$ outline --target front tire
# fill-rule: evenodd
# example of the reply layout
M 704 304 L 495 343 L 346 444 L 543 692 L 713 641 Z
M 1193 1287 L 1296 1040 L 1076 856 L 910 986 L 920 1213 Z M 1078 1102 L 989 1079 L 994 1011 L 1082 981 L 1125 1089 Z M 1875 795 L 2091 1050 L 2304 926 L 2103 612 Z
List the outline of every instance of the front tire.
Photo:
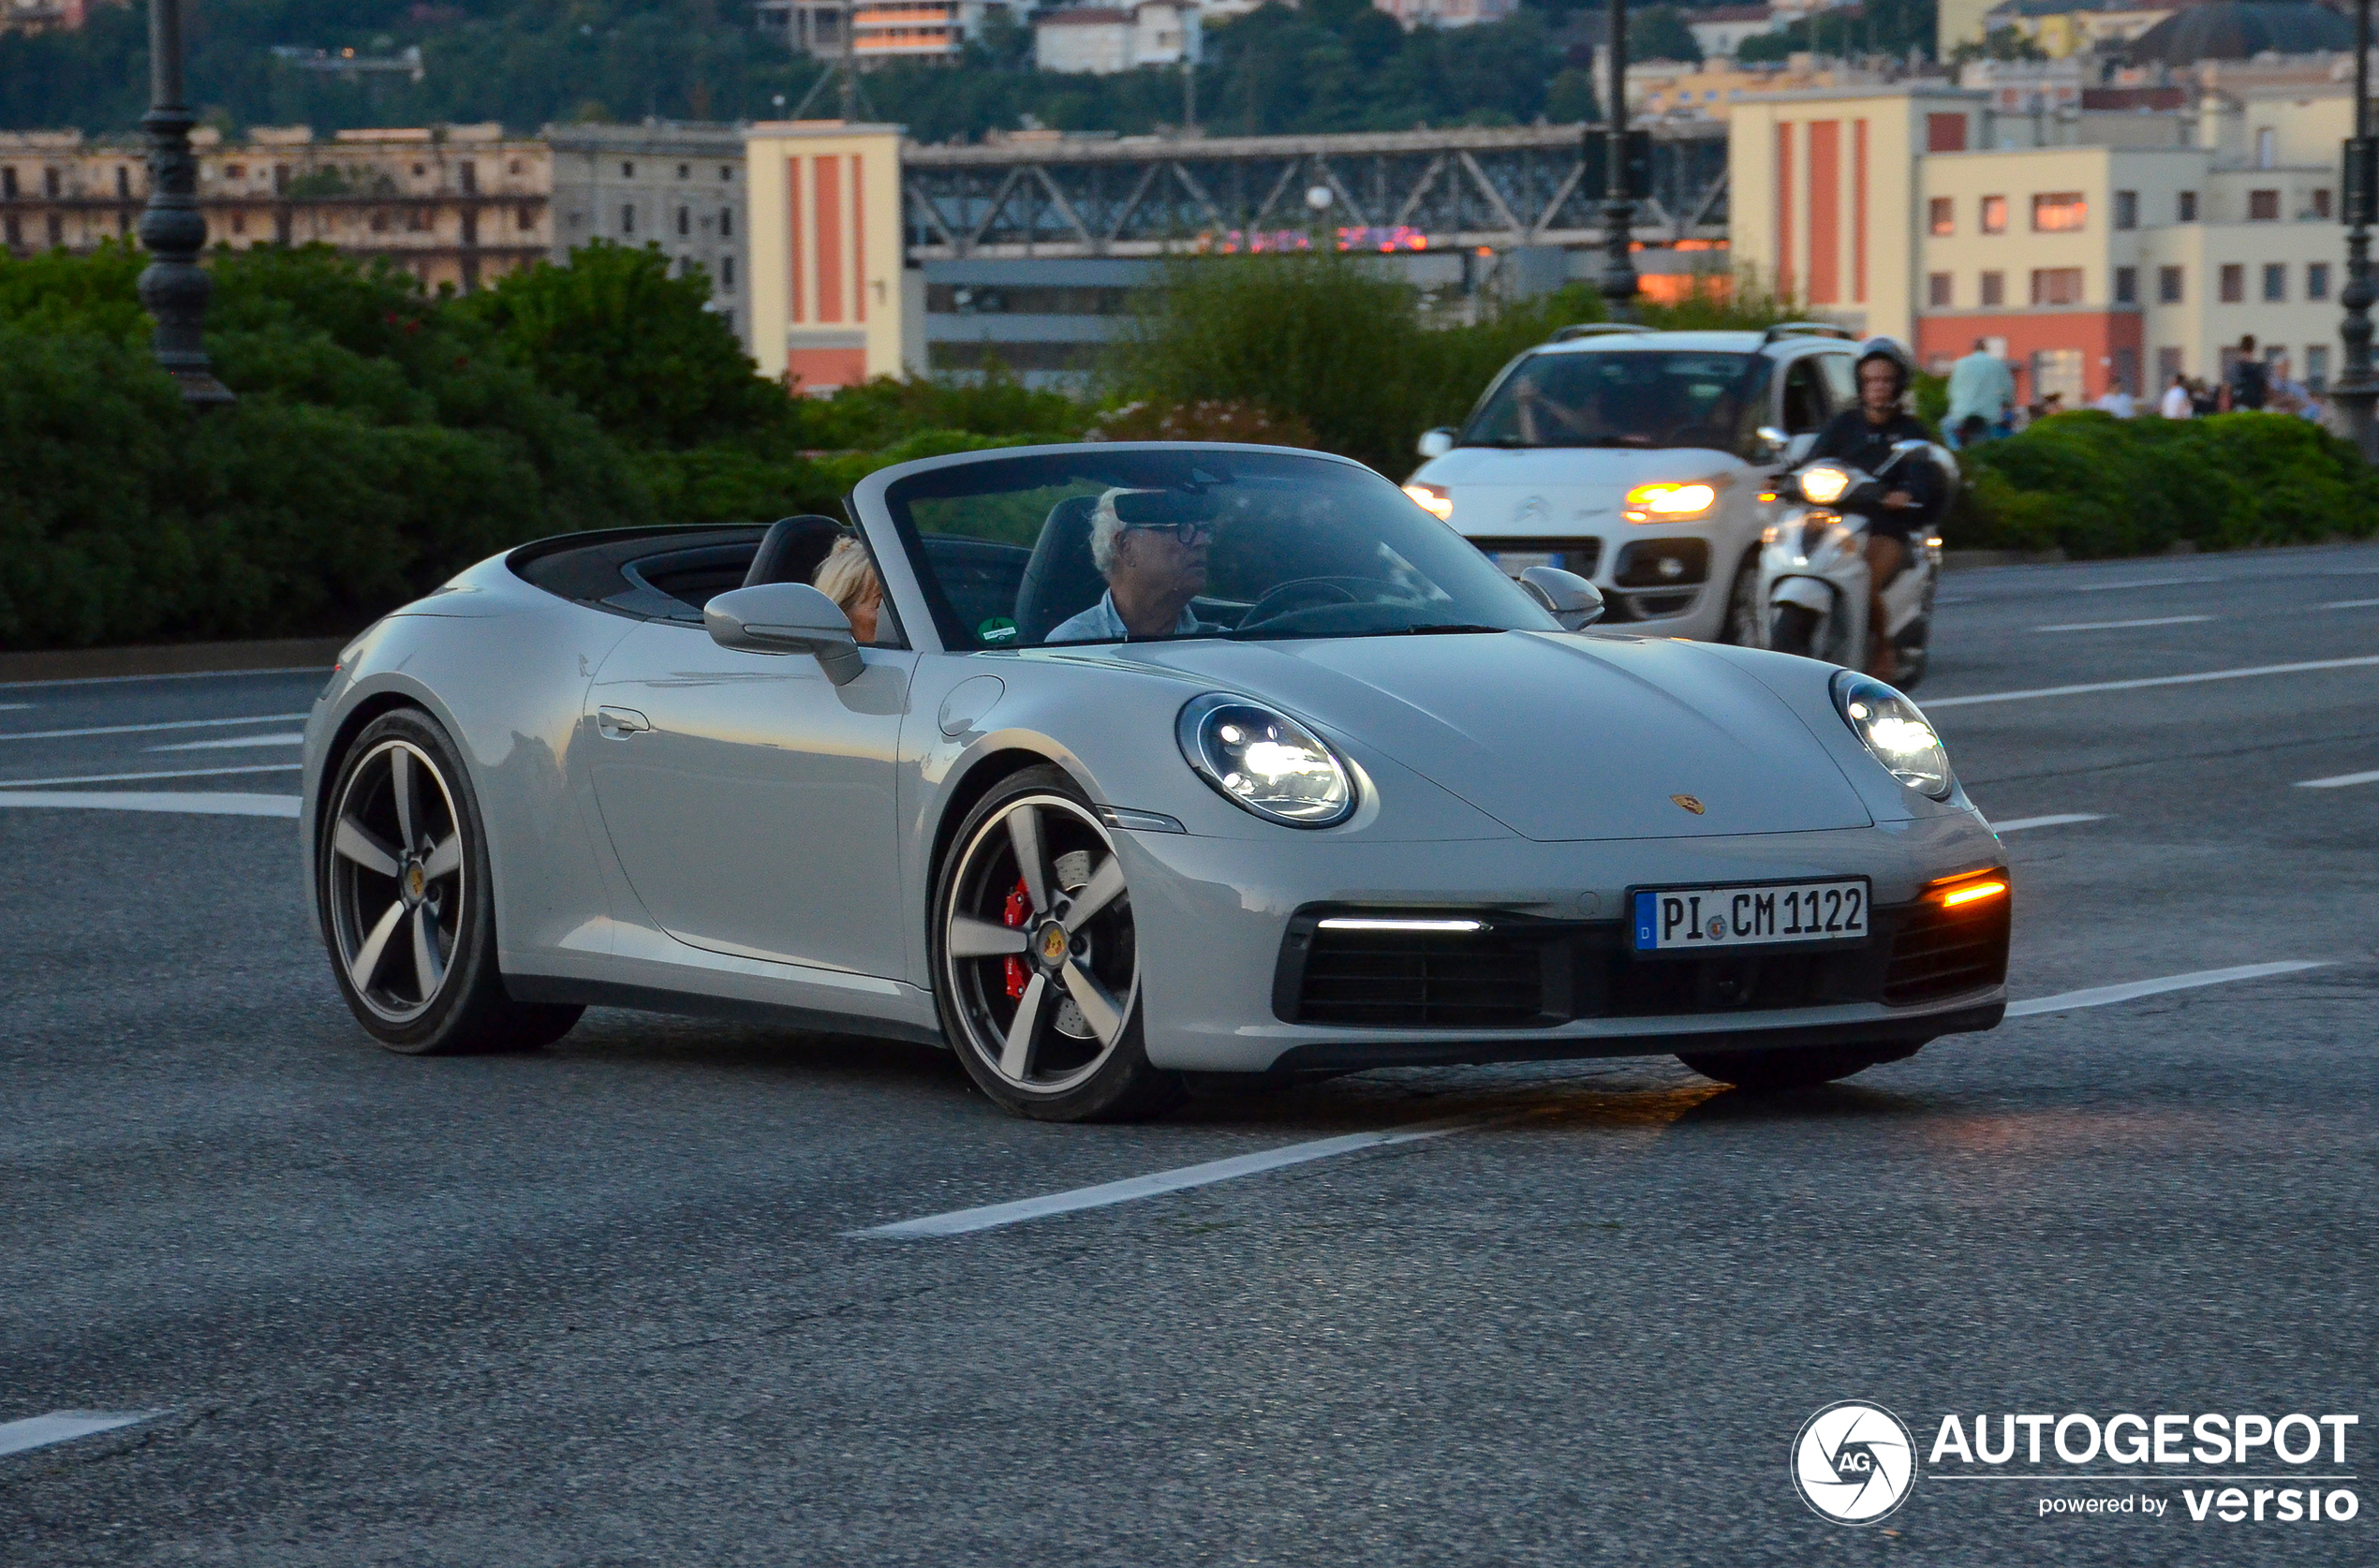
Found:
M 1760 629 L 1759 569 L 1759 549 L 1756 545 L 1745 553 L 1730 587 L 1728 603 L 1719 640 L 1727 644 L 1741 646 L 1758 645 Z
M 1680 1054 L 1677 1059 L 1699 1074 L 1750 1092 L 1774 1092 L 1810 1087 L 1850 1077 L 1873 1066 L 1908 1058 L 1921 1048 L 1921 1044 L 1887 1045 L 1861 1047 L 1839 1046 Z
M 938 879 L 932 911 L 933 963 L 942 1029 L 967 1072 L 986 1096 L 1016 1115 L 1052 1121 L 1119 1120 L 1146 1117 L 1173 1105 L 1184 1092 L 1179 1075 L 1156 1070 L 1144 1046 L 1138 937 L 1121 861 L 1091 805 L 1060 769 L 1034 766 L 1001 781 L 967 815 Z
M 506 993 L 498 968 L 489 861 L 482 821 L 460 754 L 441 727 L 421 711 L 406 709 L 386 714 L 364 728 L 346 755 L 320 812 L 316 875 L 334 977 L 357 1021 L 384 1047 L 402 1054 L 433 1055 L 536 1048 L 557 1039 L 575 1024 L 583 1008 L 517 1003 Z
M 1816 638 L 1823 618 L 1819 613 L 1799 605 L 1787 603 L 1775 607 L 1770 624 L 1769 647 L 1777 651 L 1807 658 L 1816 658 Z

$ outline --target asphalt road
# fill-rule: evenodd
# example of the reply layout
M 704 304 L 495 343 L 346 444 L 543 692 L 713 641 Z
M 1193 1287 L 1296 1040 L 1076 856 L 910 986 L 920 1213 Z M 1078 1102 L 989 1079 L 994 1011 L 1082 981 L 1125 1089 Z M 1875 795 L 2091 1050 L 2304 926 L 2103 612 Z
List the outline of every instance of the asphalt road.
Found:
M 303 915 L 293 823 L 270 818 L 30 806 L 0 809 L 0 1425 L 63 1411 L 157 1412 L 139 1424 L 0 1457 L 0 1560 L 9 1563 L 850 1564 L 2372 1562 L 2379 1179 L 2379 785 L 2297 786 L 2379 769 L 2379 663 L 2006 701 L 2008 692 L 2379 656 L 2379 548 L 1965 572 L 1948 581 L 1928 701 L 1974 795 L 1997 820 L 2091 816 L 2013 832 L 2018 998 L 2288 959 L 2324 967 L 2017 1019 L 1817 1093 L 1763 1102 L 1658 1060 L 1367 1074 L 1277 1096 L 1211 1095 L 1154 1126 L 1058 1129 L 998 1116 L 937 1051 L 598 1011 L 554 1050 L 525 1057 L 421 1061 L 382 1054 L 346 1014 Z M 1938 1463 L 1880 1528 L 1845 1529 L 1805 1508 L 1787 1473 L 1796 1431 L 1821 1406 L 1856 1398 L 1890 1407 L 1927 1447 L 1946 1413 L 2359 1413 L 2342 1467 L 2360 1512 L 2344 1523 L 2193 1522 L 2180 1495 L 2222 1467 L 2080 1466 L 2115 1480 L 1970 1483 Z M 288 769 L 124 782 L 105 776 L 286 765 L 316 674 L 0 687 L 0 794 L 81 790 L 291 793 Z M 966 1235 L 894 1241 L 844 1232 L 1445 1117 L 1484 1126 Z M 2044 1498 L 2162 1498 L 2166 1514 L 2041 1517 Z M 35 731 L 185 726 L 28 740 Z

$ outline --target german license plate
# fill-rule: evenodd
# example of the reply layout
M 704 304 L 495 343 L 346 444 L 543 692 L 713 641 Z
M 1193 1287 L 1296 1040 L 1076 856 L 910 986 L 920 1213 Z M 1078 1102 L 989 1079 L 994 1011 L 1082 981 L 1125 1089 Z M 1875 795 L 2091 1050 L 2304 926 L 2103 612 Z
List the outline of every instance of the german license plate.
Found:
M 1810 942 L 1835 942 L 1864 939 L 1869 935 L 1869 886 L 1864 878 L 1813 882 L 1707 886 L 1637 890 L 1633 895 L 1633 947 L 1637 953 L 1662 953 Z

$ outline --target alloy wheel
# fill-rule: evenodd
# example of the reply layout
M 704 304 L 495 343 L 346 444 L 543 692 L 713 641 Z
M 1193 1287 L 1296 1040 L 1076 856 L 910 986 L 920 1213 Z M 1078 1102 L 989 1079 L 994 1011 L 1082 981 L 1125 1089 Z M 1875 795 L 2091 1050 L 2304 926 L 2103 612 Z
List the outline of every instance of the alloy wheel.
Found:
M 969 1050 L 1006 1086 L 1037 1096 L 1060 1094 L 1097 1074 L 1123 1041 L 1139 996 L 1136 936 L 1123 870 L 1104 829 L 1086 807 L 1059 794 L 1036 792 L 1012 800 L 983 821 L 962 850 L 944 911 L 945 978 Z
M 407 1025 L 426 1013 L 443 989 L 455 954 L 465 902 L 465 860 L 461 819 L 447 781 L 427 753 L 406 740 L 383 740 L 349 773 L 332 821 L 325 880 L 326 904 L 337 954 L 353 993 L 373 1014 L 389 1025 Z

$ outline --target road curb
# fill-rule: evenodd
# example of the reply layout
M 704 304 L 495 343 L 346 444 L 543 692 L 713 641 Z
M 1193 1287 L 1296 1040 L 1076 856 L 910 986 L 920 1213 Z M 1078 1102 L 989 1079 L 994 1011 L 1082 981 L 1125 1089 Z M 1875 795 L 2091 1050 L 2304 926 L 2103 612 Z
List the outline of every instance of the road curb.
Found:
M 330 668 L 347 638 L 315 638 L 0 653 L 0 685 L 148 676 L 218 673 L 289 669 Z

